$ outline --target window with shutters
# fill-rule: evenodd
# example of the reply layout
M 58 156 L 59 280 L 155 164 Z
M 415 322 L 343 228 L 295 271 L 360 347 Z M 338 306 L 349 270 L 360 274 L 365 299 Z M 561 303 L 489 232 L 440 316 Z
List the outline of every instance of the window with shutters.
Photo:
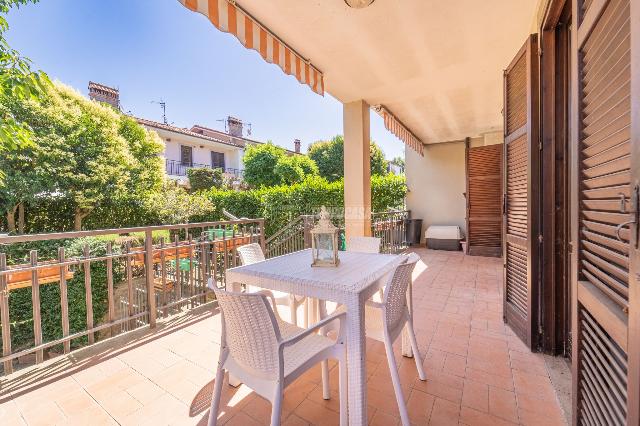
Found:
M 213 169 L 221 168 L 224 172 L 225 168 L 225 157 L 224 153 L 217 152 L 213 151 L 211 151 L 211 165 Z
M 181 165 L 186 166 L 192 166 L 193 162 L 193 148 L 190 146 L 181 145 L 180 148 L 180 159 Z

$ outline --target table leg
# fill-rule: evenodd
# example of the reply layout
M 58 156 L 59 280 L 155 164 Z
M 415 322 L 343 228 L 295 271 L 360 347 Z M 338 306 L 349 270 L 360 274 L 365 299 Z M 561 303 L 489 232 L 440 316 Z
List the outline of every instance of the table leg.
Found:
M 351 303 L 347 303 L 347 324 L 346 337 L 347 353 L 348 375 L 348 407 L 349 425 L 367 425 L 366 366 L 365 360 L 366 356 L 365 327 L 364 320 L 364 301 L 357 299 Z
M 230 386 L 237 387 L 241 385 L 242 383 L 239 379 L 231 374 L 229 374 L 228 377 L 228 383 Z M 235 282 L 230 285 L 228 285 L 229 289 L 229 291 L 236 292 L 240 292 L 242 289 L 240 284 Z

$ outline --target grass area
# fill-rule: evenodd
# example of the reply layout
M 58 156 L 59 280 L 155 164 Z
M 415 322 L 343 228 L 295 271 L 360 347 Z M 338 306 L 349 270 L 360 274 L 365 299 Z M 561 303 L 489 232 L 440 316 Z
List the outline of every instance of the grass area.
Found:
M 167 241 L 169 241 L 170 235 L 170 230 L 158 230 L 152 232 L 154 242 L 159 240 L 163 238 Z M 94 237 L 99 240 L 107 242 L 113 242 L 126 236 L 125 235 L 112 234 L 107 235 L 101 235 Z M 127 237 L 131 239 L 143 243 L 145 236 L 145 231 L 129 233 Z

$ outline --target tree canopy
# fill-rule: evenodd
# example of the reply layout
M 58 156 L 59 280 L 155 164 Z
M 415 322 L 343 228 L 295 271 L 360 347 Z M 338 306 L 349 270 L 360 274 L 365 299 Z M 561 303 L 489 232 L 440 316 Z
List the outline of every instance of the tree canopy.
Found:
M 275 168 L 278 161 L 286 155 L 285 150 L 275 145 L 270 140 L 265 144 L 260 144 L 250 145 L 246 147 L 243 158 L 244 168 L 244 179 L 247 184 L 253 187 L 272 186 L 276 185 L 280 183 L 280 178 L 275 172 Z
M 312 144 L 309 148 L 308 155 L 318 166 L 320 176 L 324 177 L 330 181 L 335 181 L 344 177 L 344 139 L 342 135 L 338 135 L 328 141 L 319 141 Z M 387 173 L 387 162 L 381 149 L 374 141 L 371 141 L 370 150 L 370 163 L 372 175 L 383 175 Z
M 147 201 L 147 205 L 148 209 L 157 215 L 161 223 L 166 224 L 172 224 L 189 223 L 194 217 L 199 218 L 210 216 L 214 209 L 213 205 L 203 192 L 198 192 L 190 194 L 183 188 L 170 181 L 166 181 L 161 191 L 153 193 Z
M 318 175 L 318 167 L 309 157 L 302 155 L 294 155 L 292 156 L 285 156 L 279 159 L 275 167 L 275 172 L 280 180 L 280 184 L 290 185 L 304 181 L 307 176 L 314 176 Z
M 9 27 L 5 16 L 12 7 L 17 7 L 31 3 L 35 3 L 39 0 L 0 0 L 0 95 L 23 99 L 36 99 L 42 96 L 47 86 L 51 84 L 46 74 L 41 71 L 32 71 L 31 62 L 28 58 L 23 57 L 15 50 L 10 47 L 4 36 Z M 30 142 L 30 128 L 26 124 L 19 121 L 7 110 L 0 110 L 0 151 L 26 145 Z
M 195 192 L 212 189 L 213 188 L 221 189 L 224 184 L 224 180 L 223 173 L 221 168 L 212 169 L 208 168 L 188 168 L 187 174 L 191 191 Z
M 158 156 L 163 150 L 162 143 L 156 134 L 146 131 L 131 118 L 121 114 L 110 107 L 88 100 L 72 89 L 58 83 L 46 87 L 43 97 L 37 98 L 25 98 L 0 95 L 0 111 L 7 111 L 20 123 L 30 128 L 29 144 L 25 146 L 16 145 L 0 154 L 0 165 L 7 175 L 7 183 L 0 183 L 0 202 L 5 210 L 9 224 L 15 221 L 11 218 L 16 208 L 36 198 L 63 198 L 71 204 L 74 211 L 74 229 L 81 229 L 82 221 L 95 207 L 109 198 L 139 200 L 161 189 L 163 177 L 162 159 Z M 26 157 L 30 159 L 30 167 L 20 160 Z
M 284 149 L 275 145 L 269 141 L 268 143 L 252 145 L 246 148 L 243 159 L 244 167 L 244 179 L 247 184 L 254 188 L 275 186 L 282 184 L 292 184 L 301 182 L 308 176 L 314 176 L 318 174 L 318 168 L 314 161 L 304 155 L 293 155 L 289 156 Z
M 389 162 L 393 164 L 394 164 L 403 169 L 405 168 L 405 160 L 404 158 L 400 156 L 396 156 Z

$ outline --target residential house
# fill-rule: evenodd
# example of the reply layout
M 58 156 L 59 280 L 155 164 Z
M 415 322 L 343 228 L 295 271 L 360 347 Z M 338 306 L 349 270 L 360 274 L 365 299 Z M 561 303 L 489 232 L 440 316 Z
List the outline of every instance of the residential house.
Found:
M 246 142 L 238 138 L 219 132 L 228 137 L 223 139 L 204 133 L 200 126 L 194 126 L 190 129 L 182 128 L 149 120 L 138 118 L 138 122 L 147 129 L 155 131 L 163 141 L 165 146 L 164 153 L 166 174 L 180 183 L 187 184 L 187 171 L 191 168 L 203 168 L 222 169 L 227 178 L 234 179 L 241 177 L 243 168 L 242 159 Z
M 245 148 L 249 145 L 264 143 L 244 136 L 245 132 L 243 120 L 228 115 L 225 122 L 226 132 L 217 130 L 197 124 L 189 128 L 183 128 L 168 124 L 136 117 L 137 122 L 148 129 L 156 132 L 162 140 L 165 146 L 164 152 L 166 175 L 184 186 L 188 183 L 187 172 L 189 168 L 203 168 L 222 169 L 226 178 L 234 182 L 241 178 L 243 170 L 243 157 Z M 119 89 L 99 84 L 91 81 L 88 86 L 90 98 L 110 105 L 120 110 Z M 297 138 L 294 142 L 295 151 L 287 150 L 288 155 L 300 154 L 301 146 L 301 141 Z

